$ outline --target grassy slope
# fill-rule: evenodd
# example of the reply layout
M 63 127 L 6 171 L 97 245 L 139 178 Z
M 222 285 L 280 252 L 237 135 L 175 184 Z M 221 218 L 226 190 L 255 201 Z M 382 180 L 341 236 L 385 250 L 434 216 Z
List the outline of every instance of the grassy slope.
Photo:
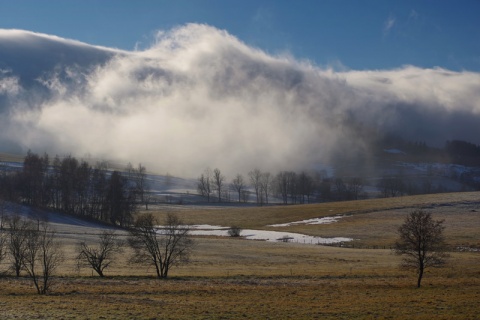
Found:
M 328 237 L 350 237 L 356 239 L 356 244 L 363 245 L 389 246 L 395 241 L 396 231 L 408 212 L 418 208 L 432 212 L 435 219 L 444 219 L 448 238 L 453 246 L 464 245 L 480 245 L 480 236 L 477 231 L 480 227 L 480 192 L 467 192 L 465 193 L 452 193 L 401 197 L 393 198 L 301 205 L 236 208 L 221 209 L 217 208 L 208 210 L 197 209 L 177 211 L 179 215 L 187 222 L 193 224 L 206 224 L 228 226 L 235 225 L 251 229 L 265 229 L 296 232 L 317 236 Z M 292 222 L 308 219 L 336 215 L 346 215 L 336 223 L 325 225 L 298 225 L 287 227 L 266 227 L 272 224 Z M 160 219 L 166 212 L 156 212 Z
M 87 270 L 77 273 L 73 262 L 75 242 L 66 238 L 67 260 L 60 270 L 63 277 L 57 280 L 53 295 L 43 297 L 36 295 L 31 283 L 24 279 L 0 278 L 0 318 L 64 318 L 146 319 L 157 318 L 191 319 L 248 318 L 340 319 L 345 318 L 444 319 L 474 319 L 480 310 L 478 306 L 480 295 L 480 257 L 478 252 L 453 253 L 449 264 L 445 268 L 428 270 L 421 289 L 415 289 L 415 274 L 398 269 L 399 259 L 388 250 L 353 249 L 284 243 L 271 243 L 229 238 L 199 238 L 190 264 L 172 270 L 172 279 L 165 281 L 153 279 L 153 269 L 128 265 L 125 258 L 128 252 L 106 273 L 113 278 L 99 280 Z M 334 224 L 308 227 L 290 227 L 314 233 L 338 235 L 357 234 L 365 244 L 378 244 L 392 238 L 398 225 L 411 208 L 422 207 L 435 212 L 435 217 L 446 218 L 448 240 L 480 243 L 479 210 L 475 210 L 480 193 L 454 194 L 347 202 L 316 205 L 199 211 L 180 211 L 181 216 L 190 222 L 226 225 L 237 223 L 245 227 L 262 227 L 268 224 L 294 221 L 340 213 L 352 215 Z M 445 206 L 452 203 L 456 206 Z
M 226 225 L 238 224 L 246 228 L 262 228 L 268 224 L 283 223 L 307 219 L 342 214 L 353 214 L 378 211 L 381 210 L 390 210 L 396 208 L 409 208 L 445 204 L 450 204 L 466 202 L 480 202 L 480 192 L 466 192 L 464 193 L 453 193 L 411 196 L 381 199 L 374 199 L 301 205 L 275 206 L 240 208 L 234 208 L 202 210 L 202 209 L 183 210 L 178 213 L 190 223 Z

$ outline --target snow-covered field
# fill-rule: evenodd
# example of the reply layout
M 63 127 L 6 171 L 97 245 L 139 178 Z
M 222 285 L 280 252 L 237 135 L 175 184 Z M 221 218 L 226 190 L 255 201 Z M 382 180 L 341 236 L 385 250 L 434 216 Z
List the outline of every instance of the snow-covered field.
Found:
M 106 229 L 113 230 L 118 229 L 118 234 L 126 234 L 126 231 L 100 223 L 89 221 L 74 217 L 44 210 L 31 208 L 27 206 L 7 204 L 5 212 L 5 215 L 12 215 L 16 214 L 24 218 L 42 222 L 47 222 L 53 231 L 54 230 L 61 239 L 68 241 L 78 242 L 81 241 L 96 241 L 99 234 Z

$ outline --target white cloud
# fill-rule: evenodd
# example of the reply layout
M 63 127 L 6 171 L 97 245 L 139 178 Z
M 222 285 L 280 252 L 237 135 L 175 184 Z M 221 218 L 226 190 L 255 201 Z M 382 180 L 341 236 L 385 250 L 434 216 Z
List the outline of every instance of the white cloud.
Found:
M 0 100 L 10 115 L 3 125 L 10 140 L 28 149 L 55 153 L 90 154 L 128 162 L 141 162 L 158 171 L 191 176 L 196 176 L 206 167 L 217 167 L 231 175 L 258 167 L 267 170 L 307 168 L 326 159 L 337 149 L 362 150 L 368 137 L 362 137 L 356 128 L 362 126 L 370 130 L 392 130 L 413 139 L 439 143 L 452 138 L 462 138 L 478 143 L 480 128 L 468 124 L 480 120 L 480 74 L 471 72 L 456 72 L 440 69 L 424 69 L 408 66 L 393 70 L 369 71 L 338 71 L 322 68 L 287 57 L 272 56 L 246 45 L 224 31 L 203 25 L 192 24 L 160 33 L 151 48 L 142 51 L 120 52 L 112 59 L 88 68 L 77 65 L 60 66 L 40 73 L 44 75 L 30 87 L 12 74 L 0 81 L 0 88 L 16 93 L 15 102 Z
M 14 77 L 10 77 L 6 77 L 0 78 L 0 95 L 15 95 L 19 93 L 21 89 L 21 87 L 18 82 L 18 78 Z
M 384 36 L 388 35 L 393 27 L 395 26 L 396 21 L 395 17 L 391 16 L 389 16 L 387 20 L 385 22 L 383 28 L 383 32 Z

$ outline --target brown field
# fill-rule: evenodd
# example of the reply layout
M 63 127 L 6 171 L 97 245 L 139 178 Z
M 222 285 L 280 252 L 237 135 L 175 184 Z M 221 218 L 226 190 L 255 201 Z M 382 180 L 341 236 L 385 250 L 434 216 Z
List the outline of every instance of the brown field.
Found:
M 239 209 L 183 210 L 177 212 L 189 223 L 223 225 L 227 226 L 235 224 L 250 228 L 265 228 L 267 224 L 281 223 L 337 214 L 347 215 L 334 224 L 307 226 L 303 225 L 271 229 L 300 232 L 323 236 L 345 236 L 354 238 L 355 248 L 345 248 L 289 243 L 274 243 L 230 238 L 198 237 L 190 264 L 173 269 L 169 280 L 155 280 L 152 268 L 127 265 L 126 251 L 115 265 L 106 271 L 107 279 L 100 279 L 87 270 L 77 271 L 73 260 L 76 239 L 68 236 L 63 240 L 67 259 L 61 268 L 52 293 L 46 296 L 39 296 L 28 279 L 7 276 L 0 279 L 0 319 L 436 319 L 478 319 L 480 295 L 480 251 L 452 252 L 448 264 L 442 268 L 428 270 L 420 289 L 416 288 L 415 274 L 398 268 L 400 259 L 387 248 L 396 239 L 395 231 L 407 213 L 417 207 L 432 211 L 435 219 L 445 219 L 447 241 L 454 247 L 468 246 L 473 249 L 480 247 L 480 193 L 451 194 L 298 206 Z M 360 246 L 375 246 L 382 249 L 359 249 Z

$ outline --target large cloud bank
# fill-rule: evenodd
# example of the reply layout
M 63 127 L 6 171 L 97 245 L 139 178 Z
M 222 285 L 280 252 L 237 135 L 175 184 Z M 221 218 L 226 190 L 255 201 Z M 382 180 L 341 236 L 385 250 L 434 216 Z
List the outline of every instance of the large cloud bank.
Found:
M 0 107 L 3 149 L 15 146 L 40 152 L 94 156 L 146 164 L 149 169 L 194 177 L 208 167 L 218 167 L 227 173 L 246 172 L 256 167 L 270 170 L 308 168 L 320 162 L 328 161 L 331 154 L 341 149 L 368 152 L 366 139 L 361 133 L 388 131 L 410 139 L 441 145 L 447 139 L 461 139 L 480 144 L 480 74 L 471 72 L 454 72 L 442 69 L 424 69 L 408 66 L 393 70 L 339 72 L 290 57 L 273 56 L 245 44 L 226 32 L 204 25 L 191 24 L 158 34 L 156 41 L 148 50 L 129 52 L 91 46 L 74 41 L 33 33 L 9 30 L 0 31 Z

